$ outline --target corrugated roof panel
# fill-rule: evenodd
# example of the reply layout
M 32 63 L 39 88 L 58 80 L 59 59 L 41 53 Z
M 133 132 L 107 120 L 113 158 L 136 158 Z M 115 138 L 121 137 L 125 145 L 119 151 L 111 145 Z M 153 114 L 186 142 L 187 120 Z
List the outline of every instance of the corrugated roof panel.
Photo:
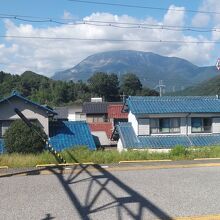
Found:
M 219 145 L 220 147 L 220 134 L 211 134 L 188 135 L 190 136 L 184 135 L 166 135 L 144 136 L 136 136 L 136 135 L 131 124 L 132 123 L 120 123 L 117 127 L 118 132 L 123 145 L 125 148 L 136 149 L 141 149 L 145 148 L 154 149 L 167 149 L 172 148 L 176 146 L 183 146 L 188 147 L 192 146 L 196 147 L 209 146 L 214 146 Z
M 89 127 L 87 123 L 83 121 L 75 121 L 77 122 L 69 121 L 60 121 L 56 122 L 52 122 L 50 125 L 50 142 L 54 148 L 58 151 L 59 151 L 76 146 L 87 146 L 88 148 L 92 150 L 96 149 L 96 147 L 92 136 Z
M 123 146 L 128 147 L 134 147 L 139 146 L 140 141 L 139 140 L 136 135 L 131 124 L 132 123 L 126 122 L 124 123 L 119 123 L 119 125 L 117 127 L 118 132 L 122 142 Z
M 218 134 L 211 134 L 209 135 L 191 135 L 190 138 L 194 146 L 214 146 L 219 145 L 220 147 L 220 135 Z
M 205 96 L 197 97 L 199 96 L 189 97 L 134 97 L 130 96 L 126 101 L 130 110 L 133 114 L 149 114 L 172 113 L 219 113 L 220 111 L 220 99 L 211 96 L 209 97 Z
M 189 138 L 188 140 L 187 136 L 181 135 L 176 136 L 176 135 L 174 136 L 140 136 L 139 139 L 141 142 L 141 147 L 144 148 L 162 148 L 160 149 L 172 148 L 179 145 L 187 147 L 191 146 L 190 143 Z

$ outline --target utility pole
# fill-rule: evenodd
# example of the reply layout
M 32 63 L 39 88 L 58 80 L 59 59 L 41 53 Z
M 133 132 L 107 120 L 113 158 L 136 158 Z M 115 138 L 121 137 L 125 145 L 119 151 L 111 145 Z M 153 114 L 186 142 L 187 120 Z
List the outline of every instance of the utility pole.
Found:
M 163 88 L 164 90 L 166 86 L 163 84 L 163 80 L 159 80 L 159 84 L 155 87 L 155 89 L 159 88 L 160 97 L 161 97 L 163 93 Z

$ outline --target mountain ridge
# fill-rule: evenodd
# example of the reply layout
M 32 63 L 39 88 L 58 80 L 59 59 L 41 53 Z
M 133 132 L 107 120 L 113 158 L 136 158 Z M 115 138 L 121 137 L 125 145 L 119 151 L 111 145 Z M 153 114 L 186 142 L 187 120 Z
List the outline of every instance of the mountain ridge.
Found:
M 163 80 L 164 84 L 166 84 L 167 91 L 178 90 L 194 85 L 203 81 L 211 78 L 217 75 L 217 70 L 214 66 L 202 67 L 197 66 L 186 60 L 181 58 L 175 57 L 168 57 L 156 54 L 157 53 L 139 51 L 127 50 L 119 50 L 117 51 L 110 51 L 94 54 L 89 56 L 73 67 L 66 70 L 55 73 L 52 79 L 59 80 L 69 81 L 70 80 L 77 81 L 79 80 L 86 81 L 96 72 L 102 72 L 113 73 L 117 74 L 120 79 L 123 74 L 128 73 L 133 73 L 137 75 L 140 79 L 143 85 L 148 87 L 153 88 L 158 84 L 159 80 Z

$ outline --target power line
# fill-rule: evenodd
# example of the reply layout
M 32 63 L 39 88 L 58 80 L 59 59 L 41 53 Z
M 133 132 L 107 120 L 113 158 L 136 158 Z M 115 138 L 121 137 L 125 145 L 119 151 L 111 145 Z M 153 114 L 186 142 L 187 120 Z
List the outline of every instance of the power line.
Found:
M 86 38 L 68 37 L 58 37 L 40 36 L 30 36 L 12 35 L 0 35 L 0 38 L 7 38 L 26 39 L 31 39 L 50 40 L 64 40 L 83 41 L 98 41 L 102 42 L 106 41 L 113 42 L 132 42 L 151 43 L 168 43 L 191 44 L 205 44 L 203 43 L 210 44 L 220 44 L 220 41 L 193 41 L 175 40 L 150 40 L 132 39 L 117 39 L 99 38 Z
M 68 0 L 70 1 L 80 3 L 92 4 L 99 5 L 115 6 L 120 7 L 136 8 L 141 9 L 157 10 L 166 11 L 171 10 L 169 11 L 186 12 L 194 13 L 211 14 L 220 14 L 220 12 L 212 11 L 203 11 L 199 10 L 185 9 L 169 8 L 155 7 L 148 6 L 136 5 L 125 4 L 117 3 L 99 2 L 95 1 L 77 0 Z
M 203 27 L 185 26 L 169 25 L 161 24 L 139 23 L 122 22 L 110 21 L 87 20 L 80 21 L 68 20 L 70 22 L 67 22 L 61 21 L 65 19 L 56 20 L 52 18 L 36 17 L 33 18 L 37 18 L 42 20 L 35 20 L 34 21 L 32 16 L 14 15 L 10 15 L 0 14 L 0 19 L 12 19 L 20 21 L 28 22 L 33 23 L 53 23 L 63 25 L 75 26 L 80 25 L 86 25 L 102 27 L 111 27 L 115 28 L 132 29 L 142 29 L 159 30 L 178 31 L 182 31 L 203 32 L 220 32 L 220 28 L 205 28 Z M 28 18 L 32 18 L 32 19 L 26 19 Z M 123 25 L 128 25 L 126 26 Z

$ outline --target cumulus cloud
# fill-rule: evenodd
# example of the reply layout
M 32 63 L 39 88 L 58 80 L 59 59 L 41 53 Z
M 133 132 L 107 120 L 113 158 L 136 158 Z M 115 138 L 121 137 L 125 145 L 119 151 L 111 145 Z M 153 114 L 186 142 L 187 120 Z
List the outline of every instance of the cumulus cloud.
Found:
M 22 73 L 25 69 L 29 69 L 45 75 L 50 76 L 57 71 L 72 67 L 88 56 L 100 52 L 114 50 L 134 50 L 149 51 L 161 54 L 167 56 L 178 56 L 189 60 L 197 64 L 201 64 L 208 63 L 210 58 L 210 52 L 214 45 L 210 44 L 195 44 L 169 43 L 162 43 L 158 42 L 153 43 L 124 41 L 123 40 L 159 41 L 169 40 L 174 41 L 195 41 L 208 40 L 203 36 L 191 36 L 181 31 L 173 31 L 162 29 L 160 27 L 152 29 L 144 28 L 118 28 L 111 26 L 99 26 L 84 24 L 72 25 L 46 26 L 34 26 L 31 24 L 16 24 L 9 20 L 5 20 L 6 36 L 30 36 L 49 37 L 68 38 L 99 39 L 117 39 L 122 41 L 99 41 L 57 40 L 35 39 L 7 38 L 5 43 L 0 44 L 0 59 L 9 64 L 4 66 L 3 70 L 13 73 Z M 159 21 L 151 17 L 142 20 L 126 15 L 120 16 L 108 13 L 94 13 L 84 18 L 83 21 L 112 21 L 124 23 L 149 23 L 155 25 L 163 25 L 179 26 L 184 25 L 185 15 L 184 8 L 171 5 L 163 19 Z M 69 12 L 65 12 L 64 16 L 67 18 L 73 17 Z M 181 12 L 175 12 L 171 10 L 176 8 L 181 10 Z
M 184 13 L 185 8 L 183 7 L 176 7 L 175 5 L 171 5 L 168 10 L 168 11 L 165 15 L 163 21 L 165 25 L 176 26 L 183 26 L 184 24 L 185 11 Z

